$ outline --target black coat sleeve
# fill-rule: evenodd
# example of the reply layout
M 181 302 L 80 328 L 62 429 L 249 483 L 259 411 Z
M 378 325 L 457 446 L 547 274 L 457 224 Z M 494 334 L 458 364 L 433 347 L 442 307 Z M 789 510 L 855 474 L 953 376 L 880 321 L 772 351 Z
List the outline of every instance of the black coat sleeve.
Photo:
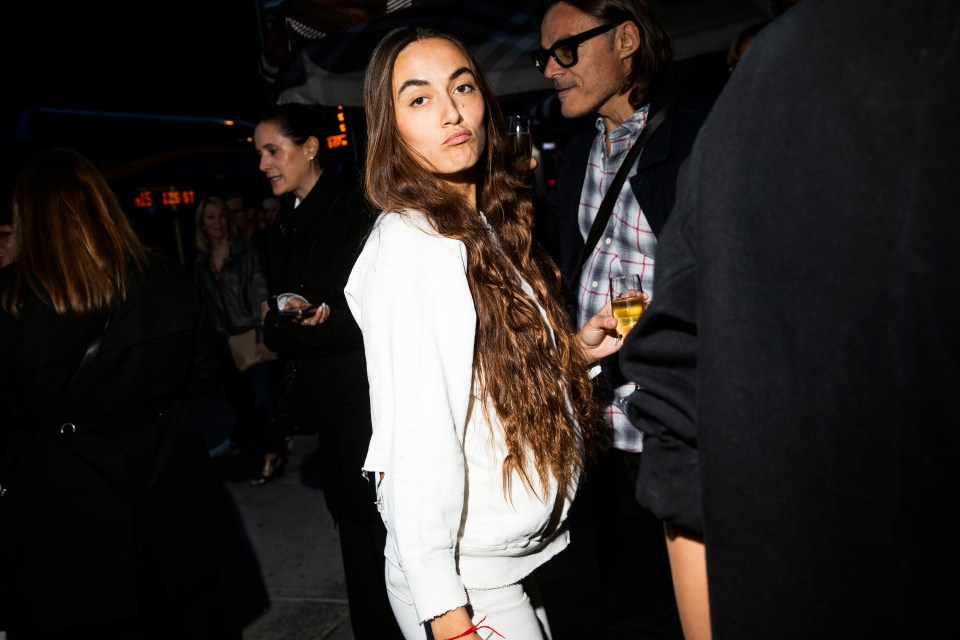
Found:
M 702 516 L 697 441 L 696 404 L 697 295 L 698 291 L 693 204 L 696 196 L 691 192 L 682 197 L 666 226 L 660 240 L 655 278 L 656 297 L 628 336 L 619 355 L 620 365 L 627 378 L 636 382 L 639 389 L 629 397 L 627 414 L 632 423 L 645 434 L 643 459 L 637 484 L 636 499 L 659 518 L 687 531 L 702 532 Z
M 325 211 L 316 213 L 323 219 L 310 233 L 314 239 L 297 249 L 291 242 L 279 244 L 279 252 L 295 252 L 299 257 L 291 262 L 290 255 L 279 256 L 284 270 L 271 292 L 270 308 L 264 323 L 265 345 L 285 357 L 323 357 L 340 355 L 361 349 L 363 345 L 362 335 L 346 303 L 344 289 L 363 242 L 372 224 L 373 214 L 363 197 L 356 189 L 338 194 Z M 273 297 L 284 292 L 298 293 L 314 304 L 326 303 L 330 308 L 330 318 L 319 326 L 305 326 L 279 314 Z M 311 207 L 317 203 L 310 198 L 300 205 Z

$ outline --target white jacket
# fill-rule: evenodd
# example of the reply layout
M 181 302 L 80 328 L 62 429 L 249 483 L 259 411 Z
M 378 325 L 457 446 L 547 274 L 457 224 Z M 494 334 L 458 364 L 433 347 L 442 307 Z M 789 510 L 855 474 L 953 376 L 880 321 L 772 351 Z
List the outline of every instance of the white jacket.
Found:
M 476 313 L 466 276 L 466 249 L 461 242 L 438 235 L 419 212 L 403 213 L 387 212 L 380 216 L 351 273 L 345 290 L 347 302 L 363 333 L 370 387 L 373 433 L 363 470 L 378 478 L 378 505 L 387 529 L 386 560 L 404 572 L 420 621 L 425 621 L 468 603 L 464 588 L 494 588 L 517 582 L 564 548 L 570 540 L 566 527 L 554 527 L 565 520 L 572 495 L 557 502 L 557 484 L 551 481 L 545 501 L 532 494 L 515 473 L 510 502 L 503 493 L 502 470 L 506 449 L 502 428 L 491 406 L 487 421 L 472 384 Z M 553 529 L 548 538 L 541 537 L 552 518 Z M 543 493 L 533 470 L 534 486 Z M 524 289 L 532 296 L 532 290 L 521 280 Z

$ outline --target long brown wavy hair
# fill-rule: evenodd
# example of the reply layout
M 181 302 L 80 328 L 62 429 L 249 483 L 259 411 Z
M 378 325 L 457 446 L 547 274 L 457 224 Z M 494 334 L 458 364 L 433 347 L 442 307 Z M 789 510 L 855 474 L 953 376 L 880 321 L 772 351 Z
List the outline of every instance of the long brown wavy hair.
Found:
M 12 204 L 14 237 L 20 252 L 11 283 L 0 295 L 0 309 L 16 317 L 19 305 L 28 290 L 52 307 L 59 316 L 82 316 L 104 309 L 125 298 L 130 267 L 142 271 L 147 259 L 147 252 L 132 228 L 115 195 L 98 169 L 83 156 L 71 149 L 56 148 L 39 151 L 27 161 L 17 181 Z
M 545 252 L 534 246 L 532 235 L 533 208 L 529 189 L 512 170 L 502 114 L 494 93 L 473 58 L 459 39 L 449 32 L 419 27 L 400 27 L 385 36 L 373 52 L 363 84 L 368 138 L 364 182 L 368 199 L 377 207 L 395 213 L 411 208 L 424 213 L 439 234 L 464 242 L 467 255 L 467 275 L 477 315 L 474 367 L 475 379 L 482 382 L 481 395 L 490 401 L 502 423 L 508 450 L 503 470 L 504 491 L 509 496 L 511 472 L 515 470 L 532 491 L 533 487 L 528 471 L 530 458 L 544 488 L 552 475 L 558 482 L 561 496 L 568 493 L 584 468 L 585 454 L 592 454 L 602 431 L 585 358 L 577 344 L 570 319 L 562 304 L 559 270 Z M 394 62 L 402 50 L 412 42 L 441 38 L 454 44 L 466 57 L 485 103 L 486 147 L 478 163 L 477 208 L 418 162 L 412 150 L 400 137 L 396 123 L 392 89 Z M 553 329 L 553 340 L 537 306 L 521 288 L 518 273 L 531 285 Z M 499 242 L 492 238 L 477 209 L 483 212 Z

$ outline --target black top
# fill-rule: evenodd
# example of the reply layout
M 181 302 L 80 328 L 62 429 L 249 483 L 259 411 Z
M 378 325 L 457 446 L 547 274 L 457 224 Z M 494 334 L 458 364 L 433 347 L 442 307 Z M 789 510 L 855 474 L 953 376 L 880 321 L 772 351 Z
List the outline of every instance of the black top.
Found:
M 345 184 L 325 171 L 308 195 L 297 208 L 287 207 L 281 212 L 271 229 L 269 278 L 271 295 L 298 293 L 315 305 L 326 303 L 330 308 L 330 317 L 325 323 L 315 326 L 303 326 L 279 315 L 273 299 L 264 325 L 266 345 L 281 357 L 297 359 L 303 409 L 319 423 L 325 500 L 334 518 L 339 519 L 345 509 L 351 509 L 350 515 L 361 520 L 376 516 L 368 486 L 362 479 L 361 469 L 372 431 L 365 358 L 361 332 L 345 300 L 344 287 L 364 241 L 373 223 L 374 216 L 361 192 L 352 184 Z
M 9 492 L 0 501 L 0 628 L 13 619 L 30 628 L 56 628 L 134 617 L 139 614 L 139 586 L 148 580 L 161 593 L 180 596 L 218 573 L 234 539 L 229 506 L 196 425 L 180 402 L 217 392 L 216 356 L 207 350 L 213 342 L 199 295 L 188 273 L 174 262 L 153 257 L 143 276 L 132 275 L 126 301 L 115 306 L 99 357 L 68 390 L 67 385 L 91 340 L 103 332 L 105 313 L 63 319 L 32 295 L 26 296 L 19 319 L 0 312 L 0 471 Z M 0 271 L 1 289 L 19 266 Z M 59 426 L 68 422 L 76 425 L 76 433 L 61 434 Z
M 287 206 L 280 213 L 271 229 L 268 276 L 271 297 L 283 293 L 298 293 L 317 306 L 324 302 L 332 308 L 328 321 L 316 327 L 305 327 L 279 316 L 273 300 L 265 324 L 267 346 L 282 356 L 317 358 L 341 355 L 362 349 L 363 344 L 360 330 L 347 306 L 343 290 L 363 242 L 373 222 L 373 216 L 362 194 L 352 185 L 344 185 L 335 177 L 324 172 L 314 187 L 297 208 Z

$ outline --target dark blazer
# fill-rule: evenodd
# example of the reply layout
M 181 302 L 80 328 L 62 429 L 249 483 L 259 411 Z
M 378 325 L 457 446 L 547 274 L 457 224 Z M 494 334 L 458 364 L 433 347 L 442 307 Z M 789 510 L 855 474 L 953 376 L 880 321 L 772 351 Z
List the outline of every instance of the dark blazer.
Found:
M 687 157 L 713 102 L 706 96 L 693 94 L 682 97 L 674 111 L 650 137 L 637 161 L 637 172 L 627 180 L 654 233 L 658 236 L 675 204 L 677 179 L 681 165 Z M 597 135 L 596 130 L 592 129 L 571 139 L 563 152 L 557 187 L 548 193 L 537 212 L 537 237 L 560 267 L 565 292 L 574 291 L 579 280 L 585 241 L 579 226 L 579 207 L 591 146 Z M 605 396 L 613 398 L 614 389 L 627 382 L 620 369 L 618 357 L 614 354 L 601 362 L 603 372 L 598 381 Z M 674 95 L 665 93 L 653 101 L 648 116 L 652 118 Z M 571 295 L 567 306 L 576 324 L 575 301 Z
M 654 233 L 659 234 L 675 203 L 677 178 L 681 164 L 687 158 L 701 126 L 709 111 L 711 101 L 704 96 L 692 95 L 682 99 L 671 116 L 665 120 L 647 142 L 637 162 L 637 172 L 628 181 Z M 579 280 L 579 268 L 584 247 L 584 238 L 579 227 L 578 212 L 591 146 L 597 135 L 596 130 L 592 128 L 571 139 L 564 149 L 556 187 L 548 193 L 538 209 L 538 236 L 560 267 L 566 292 L 572 290 Z M 666 95 L 652 102 L 649 117 L 653 116 L 673 96 Z
M 331 173 L 324 172 L 314 187 L 298 207 L 285 207 L 271 228 L 269 277 L 271 296 L 289 292 L 300 294 L 314 304 L 326 303 L 332 311 L 326 323 L 313 327 L 303 326 L 279 315 L 273 299 L 264 326 L 266 345 L 282 358 L 298 358 L 301 387 L 308 390 L 300 399 L 319 423 L 325 499 L 332 516 L 339 520 L 343 509 L 357 508 L 351 516 L 361 519 L 377 517 L 369 487 L 362 479 L 361 469 L 372 431 L 367 375 L 361 332 L 347 306 L 343 290 L 374 217 L 363 196 L 353 184 L 345 185 Z
M 151 589 L 160 600 L 187 597 L 194 589 L 216 577 L 234 543 L 230 505 L 212 466 L 197 428 L 179 402 L 216 391 L 216 358 L 204 349 L 212 343 L 198 293 L 187 272 L 174 262 L 153 257 L 143 276 L 133 275 L 126 300 L 114 307 L 99 357 L 69 389 L 67 385 L 92 339 L 102 333 L 106 314 L 61 318 L 32 294 L 24 300 L 19 319 L 0 312 L 0 476 L 8 492 L 0 501 L 0 629 L 19 624 L 31 629 L 62 628 L 141 616 L 143 588 Z M 5 287 L 17 266 L 0 272 L 0 288 Z M 76 424 L 76 433 L 60 433 L 63 423 Z

